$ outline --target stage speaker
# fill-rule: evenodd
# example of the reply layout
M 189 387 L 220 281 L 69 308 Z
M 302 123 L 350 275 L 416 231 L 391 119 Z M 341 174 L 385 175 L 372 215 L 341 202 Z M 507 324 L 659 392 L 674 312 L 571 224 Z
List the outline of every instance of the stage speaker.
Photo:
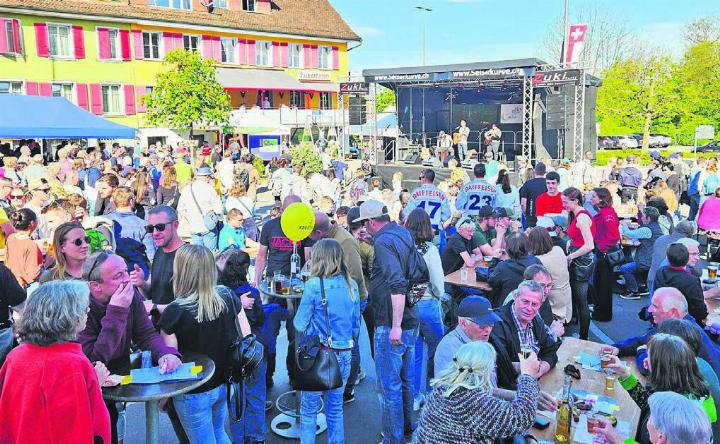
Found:
M 421 157 L 417 154 L 408 154 L 402 161 L 406 164 L 420 164 L 421 162 Z

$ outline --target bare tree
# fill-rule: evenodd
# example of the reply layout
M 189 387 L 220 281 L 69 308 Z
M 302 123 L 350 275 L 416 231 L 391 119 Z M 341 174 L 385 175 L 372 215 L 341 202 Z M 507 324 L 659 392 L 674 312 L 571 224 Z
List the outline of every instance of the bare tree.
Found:
M 693 45 L 704 42 L 720 42 L 720 16 L 715 16 L 713 17 L 707 17 L 699 19 L 686 25 L 684 31 L 685 39 L 689 45 Z
M 571 16 L 571 23 L 583 23 L 588 25 L 588 32 L 585 39 L 582 57 L 583 65 L 590 73 L 598 76 L 605 70 L 632 53 L 636 42 L 636 34 L 629 25 L 620 18 L 618 13 L 598 6 L 583 5 L 575 9 Z M 541 58 L 550 63 L 559 63 L 563 40 L 563 16 L 558 16 L 547 31 L 540 50 Z

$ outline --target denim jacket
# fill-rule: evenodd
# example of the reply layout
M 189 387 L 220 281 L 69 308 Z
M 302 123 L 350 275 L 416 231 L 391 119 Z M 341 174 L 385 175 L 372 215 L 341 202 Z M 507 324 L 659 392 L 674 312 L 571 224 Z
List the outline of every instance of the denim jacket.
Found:
M 349 290 L 344 276 L 338 276 L 323 278 L 328 311 L 330 328 L 332 336 L 332 344 L 328 344 L 328 335 L 320 286 L 320 278 L 314 277 L 306 283 L 301 301 L 294 319 L 294 327 L 299 331 L 309 335 L 318 335 L 320 340 L 323 344 L 335 349 L 347 349 L 352 348 L 359 334 L 360 324 L 360 305 L 358 287 L 355 281 L 352 281 L 352 294 Z

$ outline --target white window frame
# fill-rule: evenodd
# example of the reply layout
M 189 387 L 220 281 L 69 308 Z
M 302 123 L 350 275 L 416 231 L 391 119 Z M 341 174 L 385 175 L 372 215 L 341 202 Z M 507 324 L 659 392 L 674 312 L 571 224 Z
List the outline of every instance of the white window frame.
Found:
M 303 44 L 293 43 L 288 43 L 288 68 L 304 68 L 304 48 Z M 292 48 L 298 48 L 297 57 L 297 64 L 292 64 L 293 58 L 292 56 L 293 54 Z
M 201 37 L 200 35 L 192 34 L 184 34 L 183 37 L 183 48 L 189 51 L 198 52 L 198 54 L 201 50 Z M 187 37 L 189 42 L 191 38 L 192 39 L 195 39 L 196 43 L 196 47 L 194 50 L 187 47 L 191 45 L 185 45 L 185 40 Z
M 48 37 L 48 50 L 50 58 L 65 59 L 75 59 L 75 51 L 72 24 L 62 23 L 47 22 L 46 24 Z M 68 55 L 54 54 L 52 53 L 51 36 L 51 28 L 67 28 L 68 32 Z M 59 30 L 58 35 L 59 37 Z
M 157 4 L 158 0 L 148 0 L 148 5 L 151 6 L 171 9 L 180 10 L 192 10 L 192 0 L 167 0 L 168 5 L 166 6 Z M 178 2 L 179 7 L 175 7 L 173 3 Z M 183 3 L 187 3 L 187 7 L 184 7 Z
M 53 97 L 64 97 L 73 103 L 77 104 L 77 90 L 75 87 L 75 82 L 50 82 L 51 93 Z M 55 88 L 56 86 L 65 87 L 70 86 L 70 97 L 65 97 L 61 91 L 59 96 L 56 96 L 51 88 Z
M 271 41 L 261 40 L 256 40 L 255 45 L 255 64 L 258 66 L 273 66 L 273 47 Z M 264 60 L 263 53 L 266 57 L 266 60 Z
M 25 83 L 23 80 L 15 79 L 0 79 L 0 83 L 9 83 L 10 85 L 10 89 L 7 94 L 15 94 L 24 95 L 25 93 Z M 20 84 L 20 89 L 17 91 L 13 92 L 12 85 L 13 84 Z M 4 93 L 0 93 L 1 94 L 6 94 Z
M 102 83 L 101 86 L 101 98 L 103 115 L 114 116 L 124 115 L 124 93 L 122 85 L 113 83 Z M 103 90 L 106 88 L 112 88 L 117 86 L 118 92 L 118 111 L 113 111 L 109 109 L 106 113 L 105 106 L 103 94 Z
M 162 60 L 163 56 L 164 56 L 163 51 L 163 37 L 161 32 L 151 31 L 142 31 L 143 55 L 143 60 Z M 145 34 L 150 35 L 157 35 L 158 39 L 157 47 L 158 57 L 149 57 L 145 55 Z M 152 50 L 152 45 L 150 45 L 150 46 Z
M 22 36 L 22 26 L 19 19 L 8 19 L 5 23 L 5 29 L 1 30 L 2 32 L 0 38 L 5 38 L 8 50 L 7 54 L 14 55 L 18 55 L 22 54 L 23 47 Z M 19 37 L 20 41 L 19 44 L 21 51 L 20 53 L 14 51 L 15 45 L 14 32 L 12 23 L 12 20 L 18 20 Z
M 228 1 L 230 0 L 215 0 L 214 5 L 216 8 L 227 9 L 228 7 Z
M 221 63 L 228 64 L 238 64 L 238 42 L 237 38 L 225 37 L 220 37 L 221 55 Z M 228 43 L 232 45 L 232 51 L 226 55 L 231 57 L 225 57 L 226 60 L 223 60 L 223 56 L 226 54 L 225 49 L 224 43 Z
M 241 0 L 241 10 L 245 12 L 257 12 L 257 0 Z M 247 9 L 246 7 L 247 4 Z
M 318 45 L 318 69 L 332 70 L 332 47 L 323 45 Z M 323 51 L 325 51 L 326 58 L 323 57 Z
M 327 92 L 320 92 L 319 95 L 319 109 L 324 110 L 331 110 L 333 105 L 332 94 L 333 93 Z M 323 106 L 323 98 L 326 98 L 328 102 L 326 107 Z
M 108 61 L 122 61 L 122 55 L 121 34 L 119 28 L 100 26 L 102 27 L 96 27 L 97 43 L 97 59 L 100 60 L 100 43 L 98 29 L 107 29 L 110 40 L 111 48 L 110 58 L 101 60 Z M 110 32 L 115 32 L 116 36 L 115 41 L 111 38 Z M 114 48 L 115 53 L 115 57 L 111 56 Z

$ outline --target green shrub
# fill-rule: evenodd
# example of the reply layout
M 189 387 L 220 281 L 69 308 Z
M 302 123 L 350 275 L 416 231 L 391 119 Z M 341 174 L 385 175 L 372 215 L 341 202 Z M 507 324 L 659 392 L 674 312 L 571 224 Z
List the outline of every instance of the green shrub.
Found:
M 258 173 L 260 177 L 264 177 L 265 175 L 265 166 L 263 160 L 259 156 L 255 156 L 253 160 L 253 166 Z
M 310 142 L 302 142 L 302 143 L 290 149 L 290 156 L 291 154 L 293 164 L 300 165 L 302 166 L 301 174 L 305 176 L 310 173 L 318 173 L 322 171 L 322 160 L 314 145 Z
M 639 163 L 645 165 L 650 163 L 650 151 L 644 151 L 641 149 L 626 149 L 622 150 L 598 150 L 595 155 L 595 165 L 602 166 L 606 166 L 610 158 L 626 158 L 632 156 L 637 157 Z M 660 154 L 666 157 L 677 151 L 665 149 L 659 149 Z M 692 159 L 695 155 L 693 151 L 689 151 L 685 152 L 681 152 L 682 157 Z M 698 153 L 697 157 L 715 157 L 718 153 Z

